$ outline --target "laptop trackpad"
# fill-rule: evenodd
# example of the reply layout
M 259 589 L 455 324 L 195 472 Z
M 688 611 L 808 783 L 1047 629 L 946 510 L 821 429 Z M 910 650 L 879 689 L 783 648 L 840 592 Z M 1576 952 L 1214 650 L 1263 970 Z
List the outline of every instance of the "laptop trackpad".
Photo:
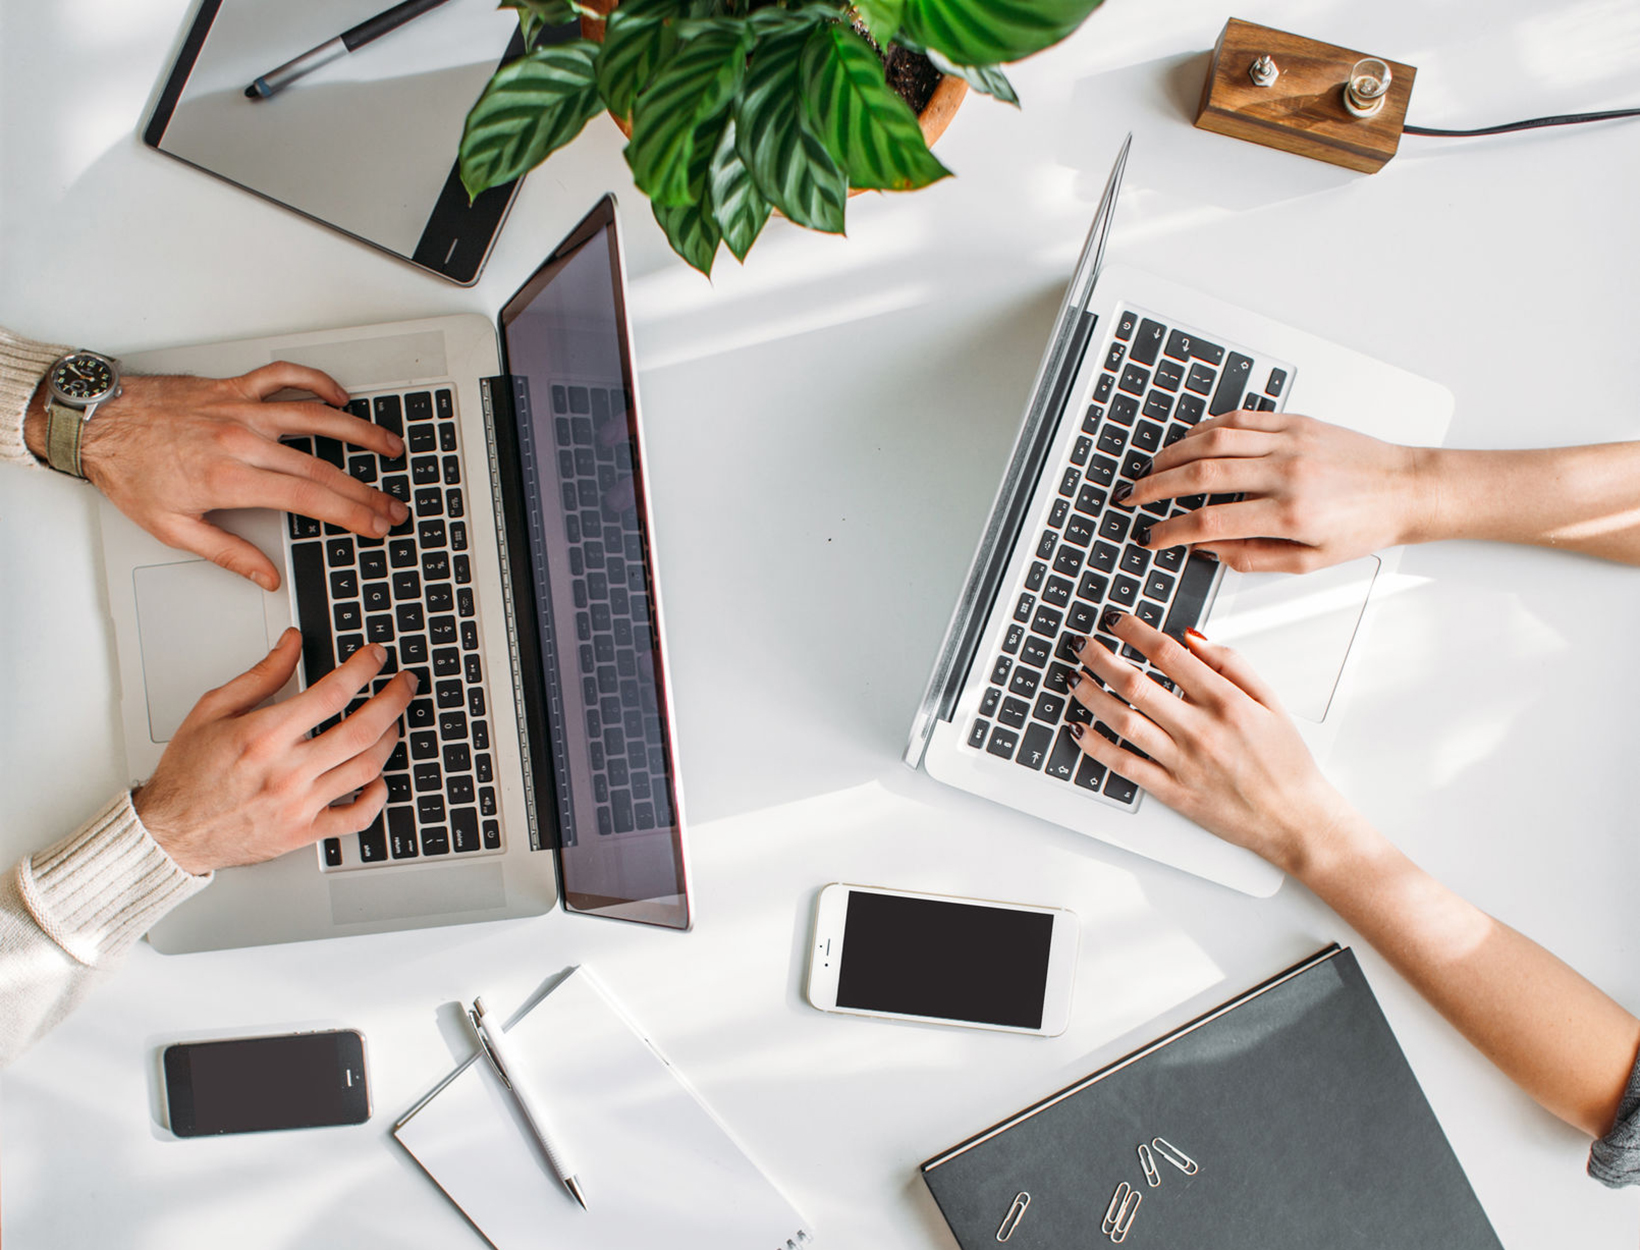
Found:
M 193 561 L 138 567 L 133 573 L 143 673 L 151 741 L 167 743 L 200 696 L 247 670 L 266 655 L 269 650 L 262 591 L 250 582 L 206 561 Z
M 1377 556 L 1371 556 L 1305 575 L 1228 573 L 1205 630 L 1212 641 L 1235 647 L 1249 660 L 1293 715 L 1319 724 L 1324 719 L 1380 564 Z

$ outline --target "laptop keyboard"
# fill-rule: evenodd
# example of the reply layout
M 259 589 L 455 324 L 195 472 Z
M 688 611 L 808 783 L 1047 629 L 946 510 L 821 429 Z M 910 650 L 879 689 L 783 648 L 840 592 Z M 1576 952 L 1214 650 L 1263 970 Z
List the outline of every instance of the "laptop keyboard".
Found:
M 644 535 L 635 503 L 624 391 L 616 388 L 555 382 L 551 387 L 554 437 L 563 506 L 575 624 L 575 651 L 587 736 L 597 833 L 601 836 L 665 829 L 674 824 L 665 734 L 659 713 Z M 569 820 L 563 833 L 566 845 L 578 845 L 580 831 Z
M 321 866 L 331 870 L 435 858 L 465 858 L 503 851 L 488 717 L 489 703 L 469 552 L 462 462 L 452 389 L 438 388 L 353 399 L 346 410 L 404 437 L 407 454 L 392 461 L 324 437 L 285 440 L 406 503 L 411 515 L 382 539 L 367 539 L 307 517 L 289 514 L 292 580 L 303 639 L 303 663 L 308 686 L 368 643 L 381 643 L 389 652 L 382 674 L 341 715 L 317 728 L 321 733 L 360 707 L 402 667 L 416 671 L 421 683 L 400 724 L 401 738 L 384 767 L 388 804 L 371 825 L 351 839 L 329 838 L 320 843 Z
M 1194 496 L 1133 507 L 1110 502 L 1115 490 L 1147 474 L 1153 454 L 1179 440 L 1201 420 L 1241 408 L 1275 410 L 1288 389 L 1292 370 L 1136 309 L 1120 310 L 1084 415 L 1043 479 L 1054 484 L 1020 541 L 1034 543 L 1033 555 L 1006 599 L 1013 607 L 999 647 L 988 656 L 988 681 L 965 733 L 968 747 L 1029 769 L 1131 812 L 1138 807 L 1141 791 L 1134 782 L 1083 754 L 1069 730 L 1071 722 L 1087 725 L 1140 758 L 1144 753 L 1088 713 L 1068 692 L 1080 666 L 1069 640 L 1078 635 L 1123 655 L 1170 693 L 1175 685 L 1135 649 L 1103 630 L 1100 617 L 1115 607 L 1177 638 L 1201 621 L 1218 564 L 1181 546 L 1154 552 L 1142 545 L 1154 523 L 1210 503 L 1231 502 L 1239 496 Z

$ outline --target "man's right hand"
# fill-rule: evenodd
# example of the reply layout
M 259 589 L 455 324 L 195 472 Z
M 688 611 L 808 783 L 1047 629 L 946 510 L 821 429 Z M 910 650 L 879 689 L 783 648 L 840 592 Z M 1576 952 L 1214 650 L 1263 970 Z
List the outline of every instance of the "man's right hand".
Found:
M 398 739 L 398 722 L 418 687 L 414 674 L 403 671 L 353 714 L 317 737 L 306 738 L 308 731 L 341 712 L 379 674 L 387 655 L 380 645 L 366 646 L 302 693 L 280 703 L 261 708 L 292 677 L 300 654 L 300 632 L 289 628 L 269 655 L 247 672 L 201 697 L 171 740 L 152 778 L 135 793 L 132 804 L 151 835 L 182 869 L 199 876 L 218 868 L 263 862 L 316 840 L 362 830 L 376 818 L 388 794 L 380 774 Z M 330 804 L 356 791 L 358 795 L 343 805 Z

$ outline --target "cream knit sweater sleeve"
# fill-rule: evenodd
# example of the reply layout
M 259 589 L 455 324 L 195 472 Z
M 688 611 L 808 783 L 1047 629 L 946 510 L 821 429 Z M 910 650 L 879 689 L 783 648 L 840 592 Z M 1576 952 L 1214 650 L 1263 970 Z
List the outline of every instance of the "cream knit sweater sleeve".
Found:
M 144 828 L 127 792 L 121 794 L 75 834 L 25 859 L 0 878 L 0 1064 L 2 1068 L 68 1014 L 96 983 L 163 914 L 210 883 L 210 877 L 194 877 L 177 866 Z M 66 349 L 22 339 L 0 328 L 0 461 L 29 467 L 40 465 L 23 443 L 22 425 L 28 402 L 50 363 Z

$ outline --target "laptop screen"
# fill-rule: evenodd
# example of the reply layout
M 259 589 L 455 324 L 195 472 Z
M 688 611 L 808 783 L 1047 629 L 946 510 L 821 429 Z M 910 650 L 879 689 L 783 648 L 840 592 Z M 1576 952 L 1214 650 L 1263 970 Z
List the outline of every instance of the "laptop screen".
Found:
M 513 409 L 509 433 L 516 435 L 516 493 L 507 510 L 523 513 L 528 533 L 509 533 L 516 599 L 531 589 L 532 605 L 518 604 L 521 646 L 532 631 L 539 655 L 520 657 L 531 714 L 538 818 L 544 827 L 556 818 L 566 907 L 575 910 L 677 927 L 689 925 L 685 866 L 640 439 L 612 197 L 605 198 L 503 309 L 501 322 Z

